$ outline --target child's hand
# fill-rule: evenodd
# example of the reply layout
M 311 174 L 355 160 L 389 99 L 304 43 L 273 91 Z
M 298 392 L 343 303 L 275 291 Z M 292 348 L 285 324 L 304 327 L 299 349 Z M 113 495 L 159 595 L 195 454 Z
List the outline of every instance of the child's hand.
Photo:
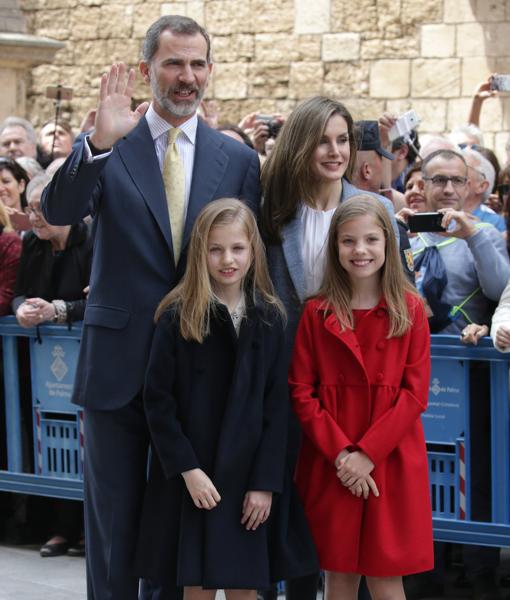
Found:
M 262 491 L 250 491 L 245 494 L 243 503 L 241 524 L 245 525 L 247 530 L 256 530 L 259 525 L 267 520 L 269 516 L 272 502 L 272 492 Z
M 201 469 L 197 468 L 181 473 L 189 493 L 194 503 L 197 508 L 213 509 L 220 502 L 221 498 L 210 478 Z
M 374 468 L 374 464 L 366 454 L 360 451 L 355 451 L 350 453 L 340 461 L 337 471 L 337 476 L 345 487 L 351 488 L 355 483 L 361 483 L 360 479 L 364 481 Z
M 350 454 L 350 451 L 346 449 L 343 449 L 338 455 L 335 460 L 335 467 L 338 469 L 340 466 L 343 459 Z
M 366 479 L 356 482 L 353 486 L 349 487 L 349 491 L 354 495 L 361 498 L 362 494 L 365 500 L 369 498 L 370 490 L 374 496 L 379 497 L 379 492 L 377 486 L 373 478 L 369 474 Z

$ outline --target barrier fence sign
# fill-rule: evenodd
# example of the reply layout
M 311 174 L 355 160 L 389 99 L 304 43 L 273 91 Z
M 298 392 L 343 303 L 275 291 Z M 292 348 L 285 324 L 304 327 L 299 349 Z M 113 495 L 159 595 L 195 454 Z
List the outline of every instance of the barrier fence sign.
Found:
M 454 445 L 458 437 L 464 433 L 466 400 L 468 387 L 469 365 L 468 361 L 436 359 L 431 360 L 431 378 L 429 390 L 428 405 L 427 411 L 422 415 L 422 421 L 427 442 Z

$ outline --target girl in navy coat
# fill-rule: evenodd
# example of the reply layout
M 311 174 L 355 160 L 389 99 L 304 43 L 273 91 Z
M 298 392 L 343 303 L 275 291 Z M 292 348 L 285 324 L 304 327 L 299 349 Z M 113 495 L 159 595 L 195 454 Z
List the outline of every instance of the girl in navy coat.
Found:
M 274 494 L 281 493 L 285 460 L 287 411 L 286 363 L 281 360 L 284 310 L 274 294 L 267 270 L 263 247 L 252 212 L 238 200 L 224 199 L 209 203 L 196 220 L 189 249 L 186 273 L 180 284 L 163 299 L 156 314 L 157 324 L 146 377 L 144 400 L 153 446 L 153 459 L 143 512 L 138 562 L 140 573 L 162 585 L 173 582 L 184 587 L 185 600 L 212 598 L 216 589 L 226 589 L 227 599 L 255 599 L 257 590 L 284 575 L 277 567 L 279 551 L 273 544 L 271 509 Z

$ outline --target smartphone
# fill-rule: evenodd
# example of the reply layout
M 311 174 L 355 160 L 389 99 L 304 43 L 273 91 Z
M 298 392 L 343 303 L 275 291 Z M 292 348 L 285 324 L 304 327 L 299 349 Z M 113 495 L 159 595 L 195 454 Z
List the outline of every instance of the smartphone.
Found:
M 490 85 L 490 89 L 493 90 L 503 92 L 510 92 L 510 75 L 506 74 L 500 75 L 495 75 L 491 78 Z
M 408 217 L 409 231 L 414 233 L 419 232 L 442 232 L 447 231 L 441 224 L 444 214 L 437 212 L 428 212 L 426 213 L 417 213 Z
M 13 228 L 17 231 L 27 231 L 32 229 L 32 225 L 31 225 L 29 217 L 25 213 L 21 212 L 16 212 L 9 215 L 10 220 Z
M 71 100 L 73 95 L 73 89 L 69 87 L 64 87 L 60 85 L 55 86 L 48 86 L 46 89 L 46 97 L 51 99 L 60 100 Z

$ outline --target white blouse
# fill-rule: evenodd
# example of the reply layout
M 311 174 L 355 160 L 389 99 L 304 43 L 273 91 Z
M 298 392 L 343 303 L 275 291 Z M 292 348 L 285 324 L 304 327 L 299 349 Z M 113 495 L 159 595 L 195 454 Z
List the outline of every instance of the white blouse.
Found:
M 336 207 L 325 211 L 315 209 L 303 204 L 301 215 L 303 237 L 301 246 L 304 269 L 305 291 L 305 296 L 311 296 L 315 294 L 321 286 L 325 269 L 327 241 L 330 226 Z

